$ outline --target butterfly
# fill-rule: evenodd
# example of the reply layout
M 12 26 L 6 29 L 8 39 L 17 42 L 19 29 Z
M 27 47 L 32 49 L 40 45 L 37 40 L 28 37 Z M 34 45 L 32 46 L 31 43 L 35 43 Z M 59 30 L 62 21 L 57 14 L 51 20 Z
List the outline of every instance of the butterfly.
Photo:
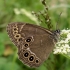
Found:
M 38 67 L 46 60 L 53 49 L 58 40 L 60 36 L 60 31 L 61 30 L 57 29 L 54 31 L 53 31 L 49 29 L 43 28 L 43 27 L 32 24 L 27 23 L 23 22 L 13 22 L 9 24 L 8 24 L 7 28 L 7 32 L 9 36 L 12 41 L 16 46 L 18 51 L 18 57 L 22 62 L 23 63 L 31 67 Z M 48 15 L 46 15 L 45 20 L 45 21 L 49 21 L 47 22 L 50 23 L 50 20 Z M 47 6 L 46 5 L 45 0 L 42 1 L 43 5 Z M 48 10 L 48 8 L 45 9 Z M 48 23 L 49 28 L 50 26 L 49 25 Z M 43 13 L 42 15 L 44 16 Z
M 21 61 L 25 64 L 31 67 L 38 67 L 46 60 L 53 49 L 56 43 L 57 42 L 60 35 L 60 30 L 51 31 L 46 29 L 47 28 L 44 28 L 40 26 L 35 25 L 27 23 L 19 22 L 15 22 L 8 24 L 7 29 L 8 34 L 12 41 L 17 47 L 18 51 L 18 56 Z

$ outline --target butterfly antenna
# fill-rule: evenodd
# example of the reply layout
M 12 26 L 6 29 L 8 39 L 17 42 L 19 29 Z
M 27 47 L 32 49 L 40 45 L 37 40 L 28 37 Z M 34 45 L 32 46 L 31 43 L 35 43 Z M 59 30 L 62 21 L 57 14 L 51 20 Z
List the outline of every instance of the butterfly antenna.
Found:
M 56 25 L 56 31 L 58 29 L 58 25 L 60 18 L 60 17 L 62 13 L 62 11 L 59 15 Z

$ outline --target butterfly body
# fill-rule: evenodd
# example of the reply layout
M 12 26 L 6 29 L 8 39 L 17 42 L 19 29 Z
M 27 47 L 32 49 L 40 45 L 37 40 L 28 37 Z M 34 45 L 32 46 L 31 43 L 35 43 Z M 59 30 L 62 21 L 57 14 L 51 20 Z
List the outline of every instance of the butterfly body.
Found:
M 25 23 L 17 22 L 13 22 L 15 23 L 8 24 L 7 29 L 8 34 L 14 44 L 17 46 L 19 59 L 24 63 L 31 67 L 37 67 L 41 65 L 48 57 L 50 53 L 53 49 L 57 41 L 60 34 L 60 31 L 58 32 L 55 31 L 53 32 L 42 27 L 36 25 Z

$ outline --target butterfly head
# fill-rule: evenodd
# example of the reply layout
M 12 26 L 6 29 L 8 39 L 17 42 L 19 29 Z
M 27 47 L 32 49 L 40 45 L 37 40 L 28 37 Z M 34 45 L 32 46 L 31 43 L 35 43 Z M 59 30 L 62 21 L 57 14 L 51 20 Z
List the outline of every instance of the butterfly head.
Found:
M 55 30 L 54 33 L 55 34 L 59 34 L 60 36 L 60 30 L 58 29 L 59 30 Z
M 60 36 L 60 30 L 58 29 L 59 30 L 55 30 L 53 33 L 54 36 L 56 41 L 57 42 Z

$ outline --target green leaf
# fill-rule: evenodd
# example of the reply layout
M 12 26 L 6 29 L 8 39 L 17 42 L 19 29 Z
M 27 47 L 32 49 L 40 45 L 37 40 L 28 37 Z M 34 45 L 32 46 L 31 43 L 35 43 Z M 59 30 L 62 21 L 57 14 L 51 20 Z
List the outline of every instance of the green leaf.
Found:
M 20 69 L 19 65 L 13 62 L 8 62 L 7 59 L 3 58 L 0 58 L 0 70 L 20 70 Z
M 0 55 L 2 55 L 4 51 L 4 47 L 5 49 L 4 44 L 0 43 Z
M 0 34 L 0 42 L 4 42 L 3 43 L 7 41 L 9 39 L 8 36 L 7 32 L 3 32 L 1 33 Z
M 4 58 L 0 57 L 0 70 L 4 70 L 4 65 L 5 65 L 7 60 Z
M 0 33 L 0 55 L 2 55 L 4 51 L 5 47 L 6 44 L 8 40 L 8 36 L 6 32 L 2 33 Z
M 10 62 L 9 62 L 5 65 L 4 69 L 5 68 L 4 70 L 20 70 L 20 68 L 18 64 Z
M 37 69 L 40 70 L 48 70 L 46 69 L 48 68 L 43 65 L 42 65 Z

